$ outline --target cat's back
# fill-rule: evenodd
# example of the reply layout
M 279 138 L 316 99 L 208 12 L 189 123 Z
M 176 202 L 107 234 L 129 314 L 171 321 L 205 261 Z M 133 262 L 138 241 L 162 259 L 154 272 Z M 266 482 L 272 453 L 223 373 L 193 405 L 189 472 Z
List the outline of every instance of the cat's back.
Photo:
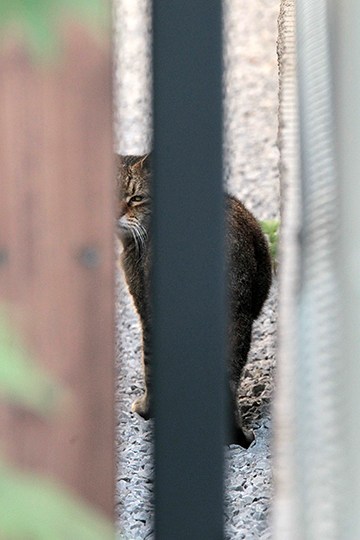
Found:
M 271 268 L 271 260 L 267 241 L 258 222 L 248 209 L 237 198 L 227 194 L 226 199 L 227 233 L 227 244 L 230 261 L 230 278 L 232 285 L 239 284 L 244 289 L 250 289 L 246 291 L 241 291 L 243 296 L 251 306 L 252 315 L 254 319 L 258 316 L 261 309 L 268 295 L 271 284 L 272 269 Z

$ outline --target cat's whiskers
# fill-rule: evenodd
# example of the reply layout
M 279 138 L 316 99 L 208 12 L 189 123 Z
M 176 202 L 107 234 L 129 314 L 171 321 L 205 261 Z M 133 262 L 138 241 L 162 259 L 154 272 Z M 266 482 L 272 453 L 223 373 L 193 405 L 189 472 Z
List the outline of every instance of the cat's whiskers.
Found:
M 144 250 L 147 237 L 147 232 L 143 225 L 137 221 L 136 223 L 135 221 L 136 228 L 136 232 L 140 241 L 142 249 Z
M 146 246 L 147 233 L 145 229 L 142 225 L 142 224 L 137 221 L 134 221 L 134 230 L 137 237 L 138 242 L 140 249 L 140 258 L 142 258 L 144 254 Z
M 140 259 L 141 253 L 141 245 L 139 242 L 139 238 L 136 229 L 136 227 L 132 226 L 131 228 L 131 232 L 133 237 L 136 250 L 137 254 L 139 257 Z
M 119 220 L 118 221 L 118 227 L 119 231 L 125 231 L 131 235 L 137 254 L 139 254 L 140 250 L 140 248 L 138 240 L 138 236 L 135 229 L 134 224 L 134 223 L 135 222 L 127 220 L 124 216 Z
M 127 227 L 131 234 L 133 238 L 136 251 L 139 258 L 140 259 L 144 256 L 147 233 L 145 229 L 136 219 L 132 219 L 127 222 Z

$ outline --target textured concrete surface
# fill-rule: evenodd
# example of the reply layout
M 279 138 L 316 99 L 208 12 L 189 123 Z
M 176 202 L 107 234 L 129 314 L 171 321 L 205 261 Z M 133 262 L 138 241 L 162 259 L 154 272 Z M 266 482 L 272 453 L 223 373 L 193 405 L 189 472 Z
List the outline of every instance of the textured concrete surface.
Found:
M 225 173 L 227 189 L 239 197 L 259 219 L 269 219 L 279 216 L 279 197 L 277 131 L 278 87 L 276 51 L 277 23 L 279 0 L 225 0 Z M 247 425 L 255 430 L 256 442 L 246 451 L 234 445 L 226 449 L 226 505 L 224 510 L 227 539 L 271 539 L 269 515 L 272 492 L 271 457 L 272 425 L 270 411 L 276 348 L 277 287 L 276 279 L 270 297 L 254 329 L 252 347 L 241 390 L 241 404 Z M 117 391 L 118 416 L 117 427 L 117 454 L 119 463 L 117 481 L 117 515 L 121 532 L 127 540 L 153 539 L 152 515 L 152 423 L 144 421 L 130 412 L 131 402 L 141 393 L 143 384 L 140 363 L 141 344 L 139 323 L 120 275 L 117 307 L 118 320 Z M 150 41 L 149 0 L 116 0 L 115 9 L 117 16 L 116 30 L 115 139 L 116 150 L 123 153 L 141 153 L 150 149 L 151 137 L 149 45 Z

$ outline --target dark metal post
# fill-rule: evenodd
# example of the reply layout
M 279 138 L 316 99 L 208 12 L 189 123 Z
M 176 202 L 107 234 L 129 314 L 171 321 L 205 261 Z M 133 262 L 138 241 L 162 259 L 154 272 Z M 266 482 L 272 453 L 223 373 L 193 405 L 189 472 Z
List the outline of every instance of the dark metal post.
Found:
M 222 168 L 222 62 L 221 31 L 222 25 L 221 0 L 154 0 L 154 117 L 155 139 L 154 162 L 154 273 L 153 277 L 155 406 L 156 517 L 155 524 L 157 540 L 202 540 L 221 539 L 223 535 L 223 456 L 225 404 L 225 354 L 224 339 L 225 329 Z

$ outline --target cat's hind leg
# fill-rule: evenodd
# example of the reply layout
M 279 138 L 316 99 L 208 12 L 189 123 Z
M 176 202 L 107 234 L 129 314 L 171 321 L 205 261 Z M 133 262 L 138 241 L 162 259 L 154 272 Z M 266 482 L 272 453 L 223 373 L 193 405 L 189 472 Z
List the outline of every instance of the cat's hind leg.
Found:
M 234 444 L 238 444 L 244 448 L 248 448 L 255 438 L 253 432 L 244 428 L 242 424 L 242 418 L 238 400 L 238 391 L 242 372 L 247 360 L 248 353 L 250 348 L 252 327 L 252 316 L 240 312 L 238 305 L 235 301 L 232 307 L 232 318 L 229 329 L 230 351 L 231 356 L 229 370 L 230 399 L 231 409 L 230 442 Z
M 253 431 L 246 429 L 242 424 L 242 418 L 237 399 L 238 380 L 236 381 L 232 380 L 234 381 L 230 381 L 230 399 L 231 409 L 229 441 L 228 440 L 229 444 L 235 444 L 239 445 L 244 448 L 247 449 L 255 439 Z

